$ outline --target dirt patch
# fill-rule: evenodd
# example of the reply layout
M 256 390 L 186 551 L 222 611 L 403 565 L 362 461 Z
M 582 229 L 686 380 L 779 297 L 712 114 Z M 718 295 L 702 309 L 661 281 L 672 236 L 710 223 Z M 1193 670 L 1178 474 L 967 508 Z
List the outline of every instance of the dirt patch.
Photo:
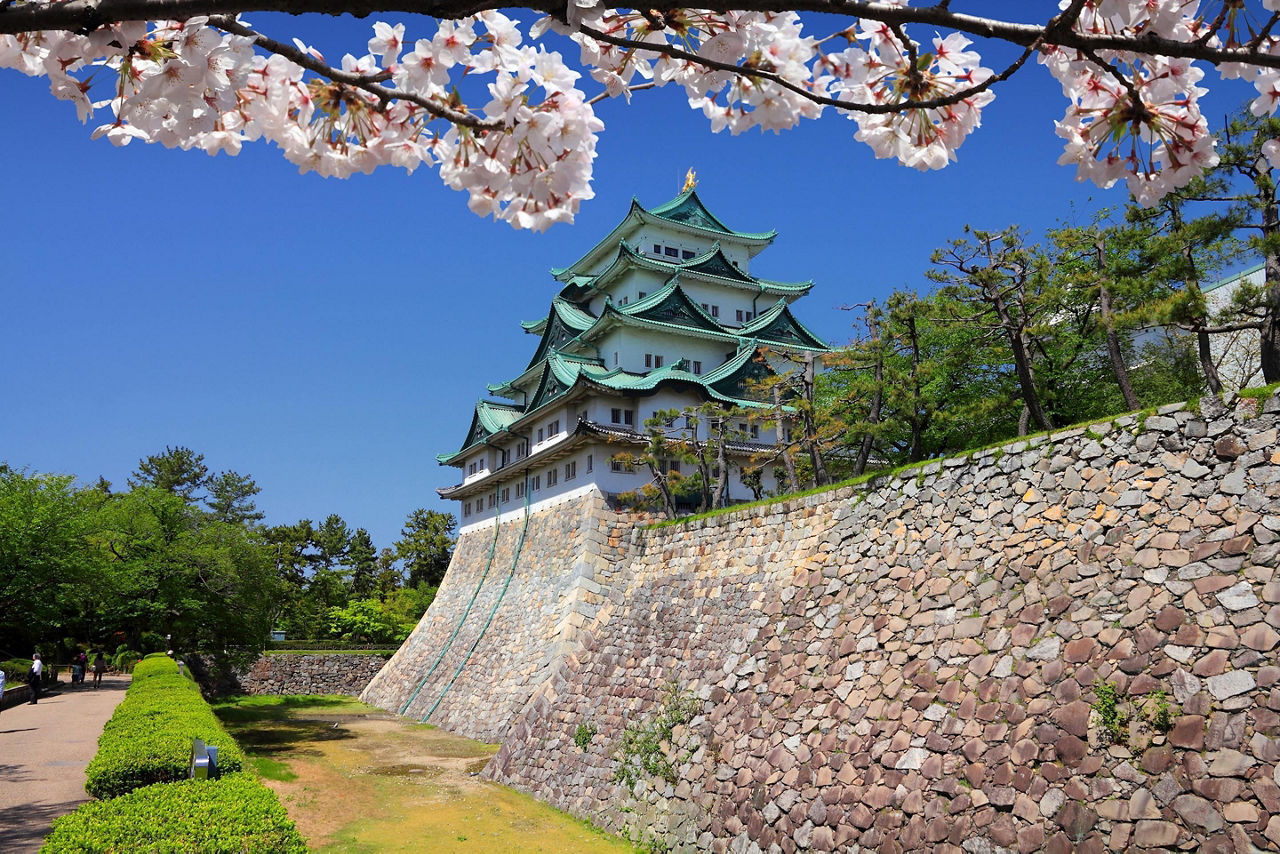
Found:
M 317 710 L 300 701 L 275 708 L 269 716 L 246 714 L 233 704 L 218 709 L 226 724 L 249 754 L 283 764 L 297 779 L 263 781 L 276 791 L 313 850 L 347 854 L 378 854 L 397 851 L 468 852 L 560 852 L 575 854 L 634 851 L 628 843 L 600 832 L 525 795 L 475 776 L 496 750 L 496 746 L 479 743 L 427 726 L 410 723 L 370 707 Z

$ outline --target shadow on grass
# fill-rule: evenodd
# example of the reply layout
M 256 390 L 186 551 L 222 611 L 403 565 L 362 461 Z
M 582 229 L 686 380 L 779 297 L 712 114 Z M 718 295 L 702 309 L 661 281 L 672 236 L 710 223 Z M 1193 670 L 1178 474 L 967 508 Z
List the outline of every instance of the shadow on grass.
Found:
M 364 704 L 352 697 L 343 695 L 258 695 L 237 697 L 213 703 L 214 711 L 223 722 L 229 725 L 244 724 L 266 721 L 282 721 L 295 718 L 298 712 L 314 712 L 326 714 L 351 715 L 381 714 L 382 710 Z

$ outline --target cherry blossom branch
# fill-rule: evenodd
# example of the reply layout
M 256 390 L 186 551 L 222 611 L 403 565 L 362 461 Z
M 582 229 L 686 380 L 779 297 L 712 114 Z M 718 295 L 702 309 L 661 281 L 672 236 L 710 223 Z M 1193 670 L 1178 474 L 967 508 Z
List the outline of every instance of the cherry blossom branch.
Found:
M 484 11 L 511 8 L 513 4 L 488 0 L 68 0 L 64 2 L 34 2 L 0 8 L 0 35 L 45 30 L 87 32 L 112 21 L 183 20 L 198 16 L 216 16 L 263 11 L 288 13 L 366 16 L 376 13 L 405 13 L 445 19 L 463 18 Z M 917 7 L 854 0 L 797 0 L 786 7 L 798 12 L 813 12 L 858 17 L 891 25 L 924 24 L 1031 48 L 1041 41 L 1066 48 L 1124 51 L 1206 61 L 1212 64 L 1241 63 L 1268 68 L 1280 68 L 1280 54 L 1265 53 L 1253 44 L 1246 47 L 1215 47 L 1195 41 L 1182 41 L 1146 32 L 1135 34 L 1079 32 L 1070 28 L 1071 12 L 1079 13 L 1076 3 L 1046 24 L 1027 24 L 954 12 L 945 4 Z M 779 6 L 778 0 L 707 0 L 698 6 L 713 12 L 742 11 L 775 11 Z M 559 17 L 564 15 L 563 3 L 550 0 L 526 0 L 516 7 Z
M 774 72 L 723 62 L 699 55 L 667 43 L 639 41 L 611 35 L 585 25 L 579 25 L 576 30 L 601 42 L 635 51 L 649 52 L 687 61 L 714 70 L 726 72 L 744 78 L 767 80 L 814 103 L 849 111 L 875 115 L 893 114 L 915 109 L 931 109 L 955 105 L 987 90 L 997 83 L 1005 81 L 1020 69 L 1034 52 L 1034 45 L 1025 49 L 1020 56 L 1003 71 L 982 82 L 947 95 L 925 100 L 908 100 L 879 104 L 852 102 L 818 94 L 794 83 Z
M 277 54 L 306 69 L 336 82 L 360 89 L 377 97 L 383 110 L 393 100 L 407 101 L 421 107 L 432 115 L 458 126 L 481 130 L 495 129 L 501 126 L 500 121 L 479 116 L 463 109 L 455 109 L 436 100 L 413 93 L 390 88 L 379 84 L 391 78 L 391 73 L 386 70 L 373 74 L 360 74 L 343 71 L 317 59 L 305 51 L 263 35 L 229 17 L 215 17 L 208 20 L 211 25 L 230 33 L 251 38 L 256 45 L 271 53 Z

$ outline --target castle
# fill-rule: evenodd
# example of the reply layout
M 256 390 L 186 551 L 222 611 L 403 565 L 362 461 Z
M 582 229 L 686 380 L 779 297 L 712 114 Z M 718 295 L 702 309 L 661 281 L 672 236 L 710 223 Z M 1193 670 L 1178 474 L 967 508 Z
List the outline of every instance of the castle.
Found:
M 663 410 L 686 410 L 711 401 L 738 413 L 776 404 L 753 399 L 752 383 L 772 372 L 780 356 L 826 353 L 829 346 L 796 319 L 789 306 L 812 289 L 812 282 L 778 282 L 751 275 L 751 259 L 771 244 L 777 232 L 742 232 L 730 228 L 704 205 L 689 180 L 680 196 L 649 209 L 634 200 L 622 221 L 572 265 L 551 271 L 562 287 L 543 318 L 521 325 L 540 340 L 527 366 L 515 378 L 488 386 L 489 393 L 503 401 L 480 400 L 460 448 L 437 459 L 462 471 L 461 483 L 437 490 L 442 497 L 461 502 L 461 531 L 515 511 L 570 499 L 596 488 L 609 497 L 635 490 L 652 481 L 652 472 L 618 457 L 622 451 L 638 452 L 648 443 L 645 421 Z M 777 430 L 742 417 L 729 426 L 729 478 L 724 503 L 753 498 L 751 486 L 743 478 L 743 464 L 777 447 Z M 669 434 L 706 439 L 711 423 L 691 419 L 670 425 Z M 776 491 L 775 473 L 767 466 L 760 469 L 756 490 Z M 678 472 L 678 459 L 663 464 Z

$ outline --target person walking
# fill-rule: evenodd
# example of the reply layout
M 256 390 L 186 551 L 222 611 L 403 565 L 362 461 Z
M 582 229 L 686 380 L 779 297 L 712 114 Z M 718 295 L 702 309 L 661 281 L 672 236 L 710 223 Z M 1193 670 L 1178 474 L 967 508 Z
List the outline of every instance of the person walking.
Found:
M 31 695 L 30 704 L 36 704 L 41 692 L 41 685 L 43 669 L 43 664 L 40 654 L 37 652 L 33 654 L 33 662 L 29 671 L 28 677 L 28 681 L 31 691 Z
M 100 687 L 102 676 L 106 669 L 105 652 L 100 648 L 96 648 L 93 653 L 94 657 L 92 668 L 93 672 L 93 686 L 95 689 Z

